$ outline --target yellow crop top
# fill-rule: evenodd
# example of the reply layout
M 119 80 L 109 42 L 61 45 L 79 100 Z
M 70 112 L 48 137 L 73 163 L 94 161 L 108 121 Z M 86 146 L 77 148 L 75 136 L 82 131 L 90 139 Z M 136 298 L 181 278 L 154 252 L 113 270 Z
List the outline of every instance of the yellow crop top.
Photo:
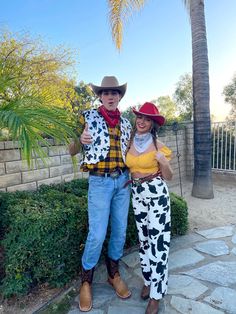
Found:
M 154 173 L 159 171 L 159 165 L 156 159 L 156 150 L 145 153 L 144 153 L 138 156 L 135 156 L 128 152 L 126 156 L 126 165 L 130 170 L 131 173 L 137 172 L 144 173 Z M 170 160 L 172 152 L 168 147 L 164 146 L 158 150 L 163 153 L 168 160 Z

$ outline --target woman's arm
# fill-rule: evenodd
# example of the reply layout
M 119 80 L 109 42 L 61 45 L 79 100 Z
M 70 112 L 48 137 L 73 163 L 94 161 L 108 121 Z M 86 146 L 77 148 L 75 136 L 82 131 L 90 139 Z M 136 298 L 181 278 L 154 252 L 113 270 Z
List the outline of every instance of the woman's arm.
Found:
M 170 165 L 169 159 L 170 161 L 171 156 L 167 156 L 167 158 L 163 152 L 161 152 L 161 148 L 165 146 L 161 141 L 157 140 L 157 146 L 158 150 L 156 154 L 156 158 L 160 166 L 160 168 L 162 175 L 165 180 L 171 180 L 173 176 L 173 171 Z
M 168 160 L 162 152 L 158 151 L 157 150 L 156 157 L 156 158 L 160 166 L 160 168 L 162 175 L 165 180 L 171 180 L 173 176 L 173 171 Z

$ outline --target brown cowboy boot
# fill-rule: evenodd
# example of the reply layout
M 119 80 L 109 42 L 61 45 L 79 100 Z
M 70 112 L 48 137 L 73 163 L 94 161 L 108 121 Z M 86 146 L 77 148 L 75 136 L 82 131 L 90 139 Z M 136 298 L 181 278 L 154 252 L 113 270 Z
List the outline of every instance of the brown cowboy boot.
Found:
M 143 300 L 147 300 L 149 298 L 150 290 L 150 286 L 143 285 L 143 287 L 141 291 L 141 294 L 140 295 Z
M 91 310 L 92 306 L 92 291 L 91 284 L 92 284 L 94 268 L 93 268 L 90 270 L 84 270 L 82 266 L 81 281 L 82 284 L 80 288 L 79 301 L 79 307 L 80 311 L 85 312 L 87 312 Z
M 106 259 L 106 263 L 108 274 L 108 280 L 109 284 L 111 284 L 119 297 L 123 299 L 129 298 L 131 295 L 131 290 L 130 292 L 125 282 L 122 280 L 118 269 L 119 265 L 119 261 L 115 261 L 107 257 Z
M 146 310 L 145 314 L 158 314 L 159 304 L 159 300 L 151 299 L 150 299 L 147 307 Z

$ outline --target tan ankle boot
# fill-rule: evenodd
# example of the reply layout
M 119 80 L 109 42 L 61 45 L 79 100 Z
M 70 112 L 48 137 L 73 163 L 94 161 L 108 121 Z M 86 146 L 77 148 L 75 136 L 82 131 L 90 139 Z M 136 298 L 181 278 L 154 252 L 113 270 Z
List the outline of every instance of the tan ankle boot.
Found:
M 80 311 L 85 312 L 87 312 L 91 310 L 92 306 L 92 287 L 91 287 L 93 276 L 94 269 L 88 270 L 87 271 L 82 268 L 81 279 L 82 283 L 80 288 L 79 301 L 79 307 Z
M 88 282 L 84 282 L 81 286 L 80 290 L 79 301 L 79 307 L 80 311 L 85 312 L 87 312 L 91 310 L 92 306 L 92 295 L 91 286 Z
M 159 304 L 159 300 L 151 299 L 150 299 L 147 307 L 146 310 L 145 314 L 158 314 Z
M 107 257 L 106 259 L 106 263 L 108 272 L 108 282 L 111 284 L 115 291 L 118 296 L 123 299 L 129 298 L 131 296 L 131 292 L 128 288 L 126 284 L 122 279 L 119 273 L 118 267 L 119 261 L 115 261 Z
M 130 292 L 126 284 L 122 279 L 119 274 L 120 273 L 116 273 L 114 277 L 115 278 L 108 277 L 108 282 L 111 284 L 115 291 L 118 296 L 123 299 L 129 298 L 131 295 L 131 290 Z

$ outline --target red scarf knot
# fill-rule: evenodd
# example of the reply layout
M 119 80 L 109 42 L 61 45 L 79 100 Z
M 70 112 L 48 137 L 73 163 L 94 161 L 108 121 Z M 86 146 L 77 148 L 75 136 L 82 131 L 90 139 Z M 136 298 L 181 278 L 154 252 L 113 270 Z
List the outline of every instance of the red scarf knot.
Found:
M 98 110 L 101 114 L 107 123 L 109 127 L 113 128 L 119 123 L 120 117 L 120 113 L 117 107 L 115 111 L 110 111 L 106 109 L 104 105 L 103 105 L 99 107 Z

